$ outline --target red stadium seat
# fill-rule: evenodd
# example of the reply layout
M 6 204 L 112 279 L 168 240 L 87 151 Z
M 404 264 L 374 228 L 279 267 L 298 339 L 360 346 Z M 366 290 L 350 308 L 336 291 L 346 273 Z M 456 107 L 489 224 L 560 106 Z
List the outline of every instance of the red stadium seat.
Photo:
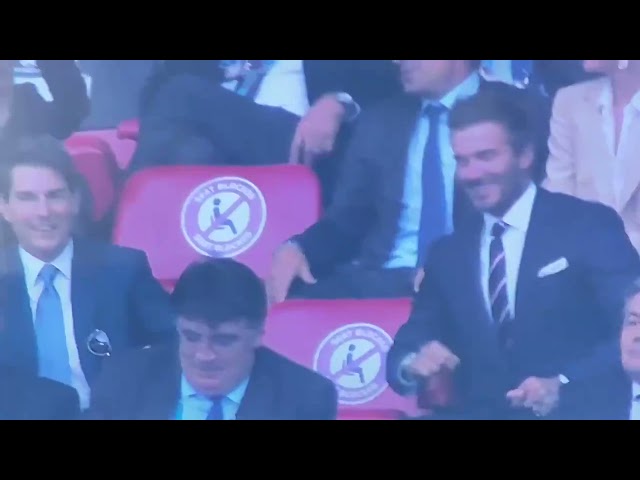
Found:
M 417 410 L 415 399 L 400 397 L 389 388 L 386 379 L 386 354 L 399 327 L 407 321 L 412 303 L 409 299 L 393 300 L 302 300 L 288 301 L 273 307 L 267 322 L 265 344 L 291 359 L 320 373 L 334 381 L 339 391 L 340 419 L 397 419 L 407 414 L 414 414 Z
M 120 138 L 116 129 L 104 129 L 106 130 L 85 131 L 74 134 L 67 142 L 73 145 L 83 142 L 93 141 L 97 143 L 99 141 L 110 147 L 116 163 L 119 169 L 126 169 L 129 164 L 137 146 L 137 142 L 130 140 Z
M 100 138 L 89 136 L 73 136 L 65 142 L 65 147 L 72 157 L 77 170 L 86 180 L 93 199 L 94 208 L 93 215 L 94 220 L 99 221 L 105 218 L 114 206 L 117 192 L 117 169 L 112 151 L 109 145 Z
M 321 210 L 320 186 L 312 170 L 299 166 L 281 165 L 265 167 L 238 167 L 192 166 L 160 167 L 144 170 L 131 177 L 124 188 L 116 216 L 113 238 L 114 243 L 143 250 L 147 253 L 155 276 L 169 289 L 189 264 L 205 256 L 216 257 L 231 257 L 246 264 L 263 277 L 269 272 L 272 256 L 276 248 L 292 236 L 299 233 L 317 221 Z
M 137 141 L 139 132 L 139 119 L 131 119 L 122 122 L 118 125 L 117 130 L 117 135 L 119 139 Z

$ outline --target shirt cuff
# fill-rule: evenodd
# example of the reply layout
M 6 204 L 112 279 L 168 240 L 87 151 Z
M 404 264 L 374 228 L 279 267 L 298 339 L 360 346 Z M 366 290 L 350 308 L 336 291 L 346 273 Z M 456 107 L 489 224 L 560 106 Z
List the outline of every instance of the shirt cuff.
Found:
M 349 122 L 353 122 L 359 115 L 361 111 L 361 108 L 349 94 L 345 92 L 339 92 L 335 94 L 335 98 L 344 106 L 345 110 L 345 117 L 344 121 Z

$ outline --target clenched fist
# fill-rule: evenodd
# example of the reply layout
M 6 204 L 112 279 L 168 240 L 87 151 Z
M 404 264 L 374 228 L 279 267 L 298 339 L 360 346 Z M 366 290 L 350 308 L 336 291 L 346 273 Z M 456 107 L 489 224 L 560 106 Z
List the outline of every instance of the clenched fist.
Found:
M 423 347 L 420 351 L 407 367 L 407 372 L 414 377 L 423 378 L 428 378 L 436 374 L 445 369 L 453 371 L 460 363 L 460 359 L 446 347 L 437 341 L 432 341 Z

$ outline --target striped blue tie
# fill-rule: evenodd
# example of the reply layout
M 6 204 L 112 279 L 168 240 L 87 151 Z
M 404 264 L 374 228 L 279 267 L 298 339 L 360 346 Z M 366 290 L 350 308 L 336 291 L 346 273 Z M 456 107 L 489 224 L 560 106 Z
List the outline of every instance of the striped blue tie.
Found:
M 72 375 L 66 341 L 62 304 L 59 295 L 54 286 L 54 281 L 59 271 L 54 265 L 46 264 L 38 275 L 43 284 L 43 289 L 37 304 L 35 326 L 37 342 L 39 366 L 39 375 L 68 385 L 72 385 Z

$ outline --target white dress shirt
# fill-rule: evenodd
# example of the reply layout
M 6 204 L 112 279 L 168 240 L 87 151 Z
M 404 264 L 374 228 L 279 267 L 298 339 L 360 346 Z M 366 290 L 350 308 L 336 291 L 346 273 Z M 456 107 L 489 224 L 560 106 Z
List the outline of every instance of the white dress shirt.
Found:
M 640 384 L 634 382 L 632 389 L 632 402 L 630 414 L 630 420 L 640 420 Z
M 615 159 L 611 167 L 613 172 L 614 188 L 617 203 L 620 203 L 620 196 L 622 195 L 625 179 L 625 172 L 629 166 L 623 164 L 623 158 L 637 158 L 633 156 L 626 155 L 626 150 L 630 148 L 633 136 L 640 135 L 640 132 L 631 132 L 631 126 L 632 120 L 640 116 L 640 91 L 633 96 L 631 102 L 625 107 L 623 115 L 623 124 L 620 133 L 618 144 L 616 146 L 615 125 L 613 109 L 613 93 L 610 82 L 607 85 L 599 99 L 599 107 L 602 118 L 602 125 L 605 135 L 609 152 Z
M 491 231 L 495 223 L 501 221 L 508 226 L 502 238 L 505 255 L 507 282 L 507 290 L 510 310 L 513 317 L 515 313 L 515 304 L 517 283 L 520 265 L 537 190 L 535 184 L 531 184 L 501 219 L 488 214 L 484 214 L 485 224 L 481 239 L 480 258 L 482 290 L 488 312 L 492 312 L 489 295 L 490 244 L 492 240 Z
M 81 409 L 88 409 L 90 398 L 90 390 L 80 363 L 80 359 L 75 337 L 74 328 L 73 312 L 71 298 L 71 281 L 73 250 L 73 242 L 70 242 L 60 255 L 51 263 L 61 272 L 55 277 L 54 286 L 61 300 L 65 332 L 72 374 L 72 386 L 77 390 L 80 400 Z M 20 248 L 19 253 L 24 269 L 27 292 L 29 296 L 32 318 L 35 324 L 37 305 L 43 289 L 43 282 L 37 277 L 46 263 Z

